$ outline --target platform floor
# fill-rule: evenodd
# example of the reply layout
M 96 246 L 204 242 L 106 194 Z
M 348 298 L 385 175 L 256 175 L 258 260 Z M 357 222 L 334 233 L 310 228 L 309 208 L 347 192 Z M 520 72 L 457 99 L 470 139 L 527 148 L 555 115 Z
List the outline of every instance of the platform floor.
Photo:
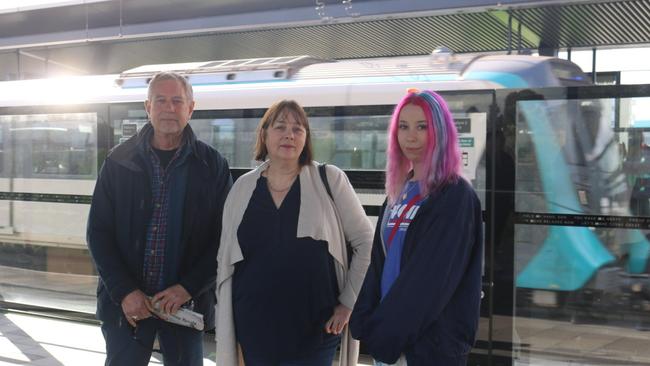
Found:
M 513 359 L 514 365 L 548 365 L 552 366 L 569 365 L 650 365 L 650 332 L 639 329 L 650 329 L 650 310 L 644 317 L 644 328 L 627 322 L 613 320 L 605 323 L 576 324 L 564 319 L 546 319 L 517 316 L 514 322 L 508 317 L 494 316 L 492 320 L 492 340 L 494 344 L 493 354 Z M 96 325 L 21 314 L 0 312 L 0 365 L 34 365 L 39 366 L 84 365 L 104 365 L 104 342 L 100 328 Z M 84 313 L 94 313 L 96 277 L 90 276 L 57 274 L 13 268 L 0 265 L 0 301 L 10 302 Z M 206 366 L 215 365 L 215 344 L 212 335 L 207 335 L 204 341 Z M 490 325 L 488 318 L 481 318 L 478 339 L 484 343 L 488 341 Z M 161 356 L 155 353 L 150 365 L 162 365 Z M 366 355 L 360 365 L 372 364 Z M 515 343 L 514 353 L 509 350 L 509 343 Z M 612 309 L 612 319 L 616 319 L 617 309 Z
M 22 314 L 10 313 L 0 313 L 0 366 L 13 366 L 20 365 L 43 366 L 100 366 L 104 364 L 105 358 L 104 340 L 99 326 L 95 325 Z M 215 366 L 215 345 L 213 335 L 206 334 L 204 338 L 204 366 Z M 158 353 L 154 353 L 149 366 L 162 365 L 162 356 Z M 370 366 L 371 361 L 365 358 L 359 365 L 364 366 Z
M 556 366 L 603 365 L 650 365 L 650 333 L 644 332 L 618 329 L 614 327 L 586 325 L 577 326 L 555 321 L 532 319 L 524 320 L 520 319 L 516 327 L 521 341 L 520 346 L 513 356 L 514 365 Z M 39 366 L 84 366 L 103 365 L 105 358 L 104 341 L 100 329 L 97 325 L 17 313 L 0 313 L 0 366 L 30 365 Z M 212 334 L 204 337 L 204 366 L 215 366 L 215 345 Z M 155 352 L 149 365 L 162 365 L 162 356 Z M 496 330 L 496 341 L 507 341 L 500 337 L 510 332 Z M 371 360 L 363 355 L 359 365 L 368 366 L 372 364 Z
M 103 365 L 105 360 L 104 341 L 99 326 L 95 325 L 12 313 L 0 313 L 0 365 L 71 366 Z M 204 350 L 205 366 L 214 366 L 214 342 L 210 340 L 211 336 L 206 336 Z M 160 354 L 154 353 L 150 365 L 162 365 Z

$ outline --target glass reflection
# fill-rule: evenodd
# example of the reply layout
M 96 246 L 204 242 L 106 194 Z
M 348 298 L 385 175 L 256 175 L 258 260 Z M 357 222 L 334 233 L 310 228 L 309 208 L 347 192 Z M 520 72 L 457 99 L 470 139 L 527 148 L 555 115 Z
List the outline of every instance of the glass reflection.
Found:
M 647 271 L 650 246 L 645 230 L 616 228 L 611 225 L 593 226 L 515 225 L 514 270 L 516 285 L 514 335 L 520 359 L 532 360 L 543 354 L 545 358 L 583 362 L 596 360 L 607 363 L 625 361 L 650 362 L 650 357 L 644 346 L 623 348 L 615 345 L 632 339 L 650 341 L 650 335 L 638 331 L 650 329 L 650 278 Z M 626 112 L 626 105 L 613 99 L 543 100 L 517 101 L 515 207 L 518 213 L 534 212 L 542 214 L 616 216 L 624 218 L 647 215 L 647 199 L 641 186 L 648 170 L 643 167 L 644 131 L 633 129 L 632 113 Z
M 94 293 L 97 279 L 85 245 L 85 226 L 89 207 L 85 204 L 73 203 L 69 196 L 91 195 L 97 172 L 97 115 L 93 113 L 59 113 L 51 114 L 0 115 L 0 192 L 3 196 L 0 205 L 0 301 L 91 313 L 94 308 Z M 57 197 L 58 202 L 51 202 L 52 197 Z

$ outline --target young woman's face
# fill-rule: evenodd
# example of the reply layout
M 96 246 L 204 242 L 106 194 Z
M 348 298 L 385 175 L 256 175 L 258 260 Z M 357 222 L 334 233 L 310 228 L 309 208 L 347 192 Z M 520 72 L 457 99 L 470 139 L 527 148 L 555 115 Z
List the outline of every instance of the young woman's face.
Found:
M 419 106 L 412 104 L 408 104 L 402 108 L 399 116 L 398 127 L 398 141 L 402 152 L 411 162 L 416 163 L 422 162 L 427 149 L 428 137 L 428 124 L 423 109 Z

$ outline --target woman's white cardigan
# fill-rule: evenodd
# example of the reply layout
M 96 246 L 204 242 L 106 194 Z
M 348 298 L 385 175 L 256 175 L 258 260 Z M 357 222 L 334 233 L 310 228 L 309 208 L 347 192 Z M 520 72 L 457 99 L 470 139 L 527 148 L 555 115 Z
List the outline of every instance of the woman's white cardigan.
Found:
M 301 194 L 297 231 L 297 237 L 309 237 L 327 242 L 329 252 L 335 261 L 335 269 L 340 293 L 338 301 L 352 310 L 359 293 L 369 264 L 373 237 L 373 228 L 362 207 L 360 202 L 344 172 L 335 166 L 327 165 L 326 169 L 328 182 L 334 198 L 334 204 L 326 191 L 319 174 L 318 163 L 314 162 L 303 167 L 299 175 Z M 217 257 L 218 268 L 217 281 L 216 331 L 217 349 L 217 365 L 222 366 L 237 366 L 241 361 L 236 342 L 232 303 L 232 278 L 236 263 L 244 259 L 238 242 L 237 231 L 261 173 L 269 166 L 267 161 L 257 168 L 239 178 L 233 186 L 225 202 L 220 247 Z M 358 358 L 358 342 L 352 339 L 346 326 L 342 336 L 340 366 L 355 366 Z M 348 253 L 346 247 L 346 238 L 353 249 L 351 264 L 348 269 Z

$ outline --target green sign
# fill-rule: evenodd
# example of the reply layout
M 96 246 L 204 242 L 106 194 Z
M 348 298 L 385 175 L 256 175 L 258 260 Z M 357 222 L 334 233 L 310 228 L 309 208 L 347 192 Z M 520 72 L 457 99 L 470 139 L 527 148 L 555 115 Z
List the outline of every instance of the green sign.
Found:
M 474 138 L 472 137 L 460 137 L 459 139 L 459 143 L 461 148 L 466 147 L 474 147 Z

